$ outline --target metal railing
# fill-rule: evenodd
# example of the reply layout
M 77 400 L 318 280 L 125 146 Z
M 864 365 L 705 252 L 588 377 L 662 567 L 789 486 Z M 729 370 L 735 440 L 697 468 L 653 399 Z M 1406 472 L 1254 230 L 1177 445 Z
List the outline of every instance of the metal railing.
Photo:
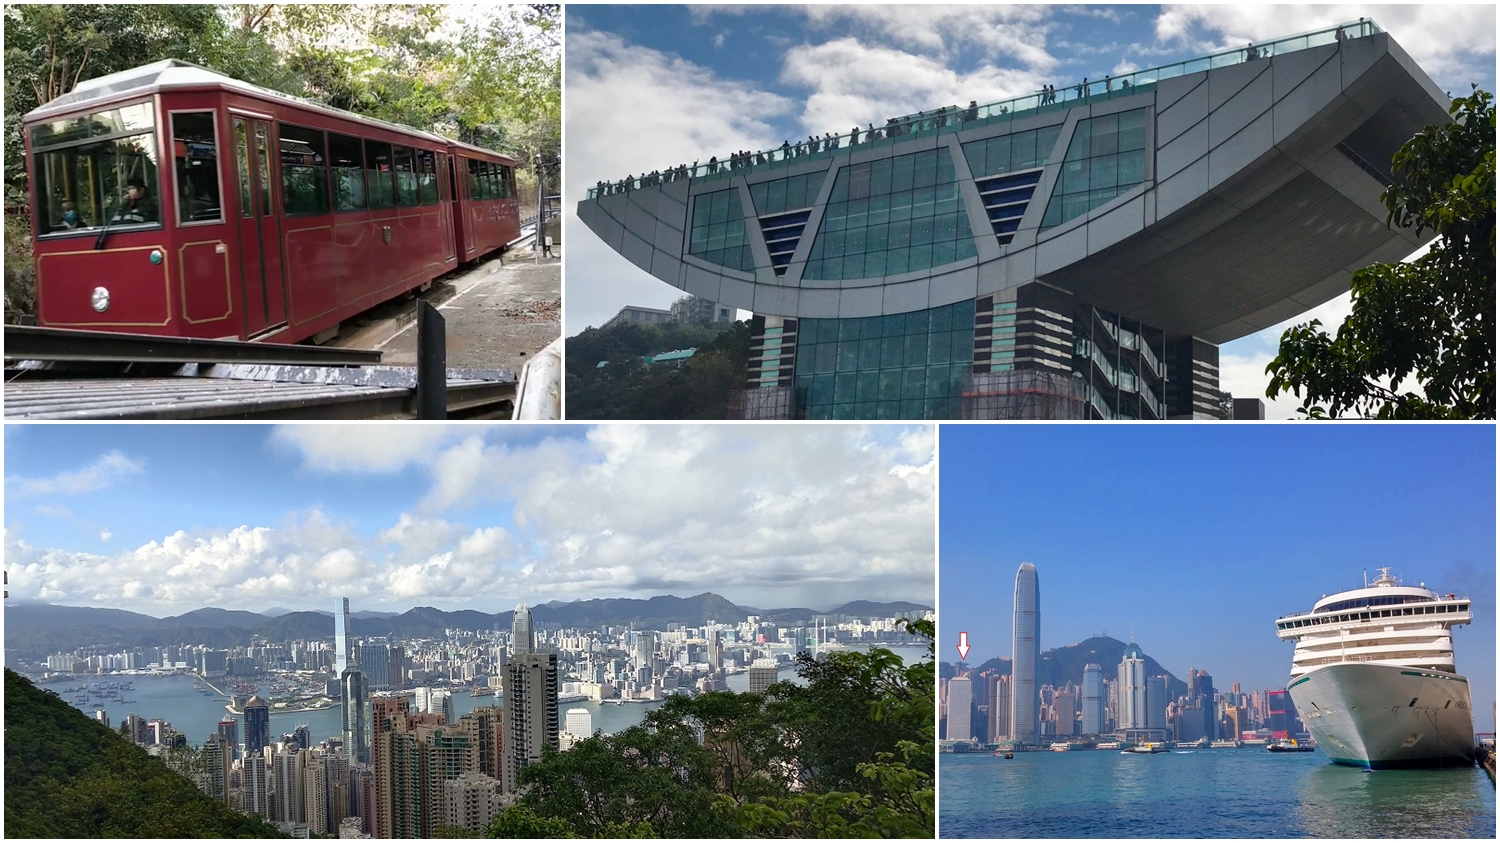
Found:
M 1056 87 L 982 105 L 972 102 L 967 108 L 955 105 L 887 120 L 885 126 L 869 126 L 843 134 L 827 134 L 765 151 L 738 153 L 691 165 L 680 165 L 646 175 L 598 185 L 587 190 L 588 199 L 679 180 L 724 176 L 746 170 L 761 171 L 804 161 L 829 157 L 856 146 L 867 149 L 891 144 L 905 138 L 946 133 L 1040 112 L 1137 94 L 1153 88 L 1160 81 L 1202 71 L 1273 57 L 1355 38 L 1367 37 L 1383 31 L 1372 19 L 1362 19 L 1187 60 L 1098 80 L 1084 79 L 1075 84 Z

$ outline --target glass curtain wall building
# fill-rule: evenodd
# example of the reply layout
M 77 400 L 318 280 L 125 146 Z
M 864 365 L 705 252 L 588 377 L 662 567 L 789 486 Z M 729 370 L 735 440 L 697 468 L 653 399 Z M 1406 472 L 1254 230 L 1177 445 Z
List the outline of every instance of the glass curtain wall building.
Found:
M 696 296 L 754 312 L 747 379 L 730 412 L 742 418 L 877 419 L 1228 418 L 1234 404 L 1220 388 L 1218 346 L 1301 314 L 1348 290 L 1353 270 L 1406 257 L 1432 236 L 1387 227 L 1380 193 L 1391 180 L 1390 156 L 1420 128 L 1447 120 L 1448 99 L 1389 35 L 1365 20 L 1187 61 L 985 105 L 951 106 L 887 121 L 886 125 L 595 186 L 578 208 L 580 221 L 638 267 Z

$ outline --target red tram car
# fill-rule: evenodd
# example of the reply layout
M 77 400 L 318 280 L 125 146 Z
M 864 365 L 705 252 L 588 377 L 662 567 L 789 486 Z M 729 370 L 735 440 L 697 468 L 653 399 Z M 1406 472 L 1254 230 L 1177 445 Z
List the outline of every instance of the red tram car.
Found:
M 510 243 L 520 236 L 513 159 L 491 151 L 263 89 L 187 63 L 169 60 L 91 80 L 25 116 L 24 133 L 33 204 L 38 322 L 41 326 L 290 343 L 332 336 L 341 321 Z

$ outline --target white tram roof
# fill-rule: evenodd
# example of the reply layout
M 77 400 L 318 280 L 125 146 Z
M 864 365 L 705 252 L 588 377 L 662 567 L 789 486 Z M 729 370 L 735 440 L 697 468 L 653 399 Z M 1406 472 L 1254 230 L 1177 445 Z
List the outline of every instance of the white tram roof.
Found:
M 25 123 L 40 122 L 106 106 L 113 102 L 173 89 L 219 88 L 287 102 L 308 109 L 349 120 L 407 134 L 412 134 L 470 151 L 505 159 L 514 165 L 515 159 L 510 156 L 426 131 L 385 121 L 336 108 L 307 99 L 251 84 L 189 62 L 175 59 L 161 61 L 83 81 L 71 91 L 29 112 L 24 118 Z

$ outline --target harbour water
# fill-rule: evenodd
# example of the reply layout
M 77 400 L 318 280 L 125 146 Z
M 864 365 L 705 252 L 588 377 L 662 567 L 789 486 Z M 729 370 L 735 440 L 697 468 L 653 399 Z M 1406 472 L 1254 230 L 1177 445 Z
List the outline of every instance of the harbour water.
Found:
M 61 684 L 45 686 L 58 691 L 63 698 L 90 716 L 101 707 L 108 713 L 111 725 L 117 728 L 127 715 L 134 713 L 147 720 L 160 718 L 185 735 L 192 744 L 201 745 L 226 715 L 244 723 L 242 715 L 230 715 L 225 706 L 228 700 L 221 696 L 207 696 L 192 687 L 201 681 L 191 676 L 110 675 L 106 677 L 83 677 Z M 578 701 L 559 704 L 559 729 L 563 727 L 568 709 L 581 708 L 590 712 L 593 728 L 611 734 L 642 722 L 647 712 L 660 706 L 660 702 L 622 703 Z M 338 707 L 313 711 L 271 714 L 270 729 L 273 740 L 292 731 L 297 725 L 307 724 L 313 743 L 342 734 L 342 717 Z M 132 682 L 133 688 L 122 695 L 133 703 L 78 704 L 61 688 L 101 681 Z M 466 692 L 455 692 L 453 696 L 455 716 L 462 716 L 476 707 L 499 704 L 503 697 L 486 695 L 476 697 Z M 742 692 L 748 690 L 748 673 L 728 675 L 726 682 L 730 690 Z M 925 648 L 898 647 L 893 649 L 906 660 L 920 659 L 926 652 Z M 796 679 L 795 670 L 788 668 L 779 672 L 782 679 Z M 242 724 L 239 739 L 245 739 Z
M 946 754 L 940 757 L 939 835 L 945 838 L 1185 838 L 1399 837 L 1496 839 L 1496 791 L 1481 768 L 1371 772 L 1331 764 L 1323 753 L 1272 754 L 1262 749 L 1243 748 L 1126 756 L 1115 751 L 1043 752 L 1017 753 L 1011 761 L 985 754 Z

